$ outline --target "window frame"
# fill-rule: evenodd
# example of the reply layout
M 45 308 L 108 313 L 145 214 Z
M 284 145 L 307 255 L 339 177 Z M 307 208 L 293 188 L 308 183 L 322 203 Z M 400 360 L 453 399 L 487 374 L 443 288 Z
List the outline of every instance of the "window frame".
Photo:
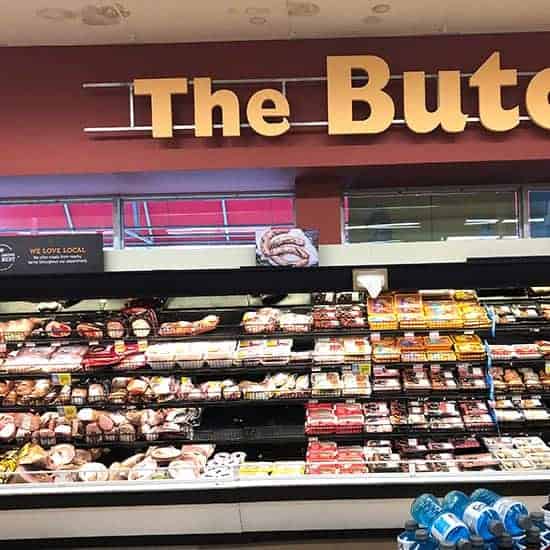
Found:
M 349 241 L 349 229 L 350 225 L 346 222 L 345 201 L 347 200 L 349 209 L 349 200 L 354 197 L 402 197 L 418 195 L 462 195 L 466 193 L 491 192 L 513 192 L 515 195 L 514 199 L 517 216 L 518 239 L 525 238 L 524 208 L 525 202 L 525 186 L 510 184 L 497 186 L 492 185 L 435 186 L 420 186 L 416 187 L 408 186 L 403 186 L 395 187 L 349 190 L 344 191 L 341 202 L 341 222 L 342 233 L 341 240 L 342 244 L 361 244 Z M 368 244 L 391 244 L 387 241 L 373 241 Z M 438 241 L 407 241 L 410 242 L 440 242 Z
M 31 236 L 34 234 L 38 235 L 45 234 L 53 235 L 57 234 L 68 235 L 82 233 L 97 233 L 103 229 L 102 233 L 110 230 L 112 233 L 112 244 L 109 246 L 105 246 L 105 240 L 103 249 L 110 249 L 114 248 L 116 237 L 116 233 L 114 224 L 115 214 L 115 199 L 112 197 L 98 196 L 96 197 L 91 196 L 87 197 L 74 197 L 69 198 L 57 197 L 20 199 L 14 198 L 0 200 L 0 206 L 15 206 L 44 205 L 61 205 L 64 211 L 65 219 L 68 225 L 67 229 L 50 229 L 40 230 L 33 232 L 31 228 L 22 228 L 12 230 L 19 233 L 28 232 Z M 111 223 L 111 228 L 101 228 L 87 227 L 75 229 L 70 227 L 71 223 L 70 215 L 64 207 L 73 204 L 85 204 L 88 203 L 100 203 L 111 204 L 112 208 Z
M 290 199 L 292 203 L 292 226 L 296 225 L 296 196 L 294 192 L 266 192 L 203 193 L 142 194 L 136 195 L 104 196 L 84 196 L 71 198 L 57 197 L 18 199 L 0 199 L 0 206 L 60 205 L 63 207 L 67 224 L 67 229 L 38 230 L 35 234 L 72 234 L 92 232 L 99 232 L 98 228 L 71 228 L 70 218 L 65 209 L 65 205 L 89 203 L 108 203 L 112 205 L 112 217 L 111 228 L 103 228 L 112 231 L 112 244 L 103 248 L 112 249 L 135 248 L 125 246 L 127 227 L 125 223 L 124 212 L 124 205 L 133 201 L 196 201 L 211 200 L 224 201 L 239 199 L 249 200 L 260 199 Z M 144 246 L 162 247 L 167 246 L 189 246 L 202 247 L 231 245 L 238 246 L 251 244 L 247 241 L 231 240 L 229 232 L 231 227 L 261 228 L 266 226 L 257 224 L 235 225 L 228 224 L 227 212 L 225 212 L 223 225 L 217 226 L 196 226 L 205 229 L 221 230 L 225 235 L 225 240 L 213 243 L 208 242 L 187 244 L 183 243 L 174 244 L 144 243 Z M 156 228 L 149 223 L 142 228 L 147 231 Z M 14 232 L 24 232 L 27 228 L 14 229 Z M 290 224 L 272 224 L 276 226 L 286 226 Z M 32 228 L 28 230 L 32 235 Z

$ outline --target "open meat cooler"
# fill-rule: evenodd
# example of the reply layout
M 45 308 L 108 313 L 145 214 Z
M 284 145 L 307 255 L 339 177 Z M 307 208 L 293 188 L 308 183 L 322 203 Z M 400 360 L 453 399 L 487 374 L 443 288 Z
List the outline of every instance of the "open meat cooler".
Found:
M 119 272 L 85 276 L 5 278 L 0 293 L 0 474 L 0 530 L 10 545 L 113 544 L 113 540 L 166 541 L 222 536 L 239 539 L 313 531 L 396 531 L 408 517 L 411 500 L 423 491 L 441 495 L 455 488 L 469 492 L 481 486 L 524 500 L 533 509 L 545 503 L 550 487 L 550 289 L 546 288 L 548 258 L 479 261 L 454 264 L 391 266 L 385 291 L 375 298 L 353 284 L 353 268 L 257 269 L 202 271 Z

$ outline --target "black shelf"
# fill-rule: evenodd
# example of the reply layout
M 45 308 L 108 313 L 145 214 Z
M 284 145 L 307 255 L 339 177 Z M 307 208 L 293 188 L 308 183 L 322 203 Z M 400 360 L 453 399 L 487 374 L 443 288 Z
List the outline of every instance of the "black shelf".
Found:
M 395 430 L 389 433 L 349 433 L 306 435 L 302 424 L 296 425 L 263 426 L 255 427 L 204 429 L 197 429 L 191 438 L 173 436 L 151 441 L 139 440 L 131 442 L 106 442 L 90 443 L 81 440 L 69 442 L 80 448 L 119 448 L 138 449 L 155 445 L 173 445 L 199 443 L 214 443 L 223 447 L 265 445 L 307 444 L 310 439 L 328 440 L 340 442 L 360 442 L 368 440 L 415 438 L 429 438 L 433 439 L 472 436 L 497 435 L 497 427 L 480 430 L 471 429 L 461 430 Z M 15 448 L 17 444 L 3 444 L 0 448 Z
M 339 403 L 353 402 L 362 403 L 374 401 L 388 401 L 395 400 L 399 401 L 424 400 L 436 399 L 445 400 L 488 399 L 488 390 L 462 391 L 432 391 L 428 393 L 412 392 L 394 392 L 374 393 L 368 396 L 355 396 L 351 395 L 329 396 L 283 397 L 248 399 L 233 399 L 175 400 L 151 403 L 145 402 L 129 402 L 122 404 L 117 404 L 102 402 L 89 402 L 82 404 L 67 403 L 63 404 L 0 406 L 0 412 L 34 412 L 39 413 L 58 410 L 68 406 L 73 406 L 78 409 L 85 408 L 90 408 L 98 410 L 115 411 L 137 409 L 199 408 L 249 407 L 262 406 L 291 406 L 304 405 L 310 402 Z
M 418 365 L 421 365 L 425 367 L 435 366 L 456 368 L 461 366 L 476 367 L 485 367 L 487 364 L 487 360 L 477 361 L 461 361 L 457 360 L 453 361 L 424 361 L 392 362 L 376 362 L 371 359 L 372 368 L 378 367 L 401 368 L 414 367 Z
M 292 339 L 296 341 L 320 338 L 367 336 L 371 334 L 379 334 L 384 337 L 402 336 L 406 333 L 412 333 L 417 336 L 427 336 L 431 333 L 436 332 L 443 335 L 474 333 L 482 338 L 491 336 L 491 328 L 473 329 L 458 328 L 454 329 L 417 329 L 375 330 L 368 328 L 353 328 L 323 329 L 311 330 L 306 332 L 280 331 L 252 333 L 245 332 L 241 325 L 219 325 L 214 331 L 192 336 L 164 337 L 155 335 L 139 338 L 133 336 L 116 339 L 106 337 L 96 341 L 88 339 L 75 335 L 65 338 L 55 338 L 43 336 L 33 338 L 29 337 L 23 340 L 8 339 L 6 343 L 12 350 L 27 345 L 84 345 L 89 344 L 110 345 L 122 340 L 128 344 L 134 344 L 140 341 L 147 341 L 148 344 L 185 342 L 212 340 L 216 341 L 227 340 Z M 550 322 L 547 329 L 550 330 Z
M 370 363 L 373 367 L 406 368 L 421 364 L 426 367 L 433 365 L 444 367 L 457 367 L 461 366 L 482 367 L 486 366 L 486 361 L 409 362 L 383 363 L 375 363 L 370 360 L 353 363 L 323 363 L 303 362 L 289 363 L 285 365 L 263 365 L 216 367 L 191 367 L 172 366 L 168 368 L 150 367 L 134 369 L 130 368 L 124 369 L 107 368 L 103 369 L 92 369 L 66 372 L 62 370 L 62 366 L 54 372 L 43 373 L 37 372 L 19 374 L 0 372 L 0 380 L 46 379 L 51 378 L 53 374 L 70 374 L 72 378 L 77 379 L 154 376 L 193 376 L 197 377 L 214 376 L 229 377 L 233 376 L 270 374 L 274 372 L 308 373 L 318 370 L 352 369 L 355 364 Z M 493 365 L 500 367 L 500 363 Z
M 290 363 L 286 365 L 253 366 L 239 367 L 206 367 L 192 368 L 176 366 L 168 368 L 159 368 L 151 367 L 136 369 L 94 369 L 65 372 L 61 370 L 49 373 L 25 373 L 21 374 L 5 373 L 0 373 L 0 380 L 39 379 L 51 378 L 53 374 L 70 374 L 72 378 L 78 379 L 151 376 L 217 376 L 226 377 L 234 375 L 245 375 L 268 374 L 275 372 L 297 372 L 308 373 L 316 369 L 324 370 L 337 368 L 352 367 L 346 364 L 317 365 L 309 363 Z
M 525 368 L 544 368 L 546 363 L 546 359 L 543 358 L 539 359 L 523 359 L 501 360 L 492 360 L 491 365 L 493 367 Z

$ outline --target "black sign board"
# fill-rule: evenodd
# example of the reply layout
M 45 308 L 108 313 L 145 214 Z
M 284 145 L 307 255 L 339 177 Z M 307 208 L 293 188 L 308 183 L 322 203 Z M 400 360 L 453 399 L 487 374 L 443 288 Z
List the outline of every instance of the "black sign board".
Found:
M 42 275 L 84 273 L 98 273 L 103 271 L 103 238 L 101 234 L 71 234 L 71 235 L 29 236 L 20 236 L 0 237 L 0 276 L 25 275 Z

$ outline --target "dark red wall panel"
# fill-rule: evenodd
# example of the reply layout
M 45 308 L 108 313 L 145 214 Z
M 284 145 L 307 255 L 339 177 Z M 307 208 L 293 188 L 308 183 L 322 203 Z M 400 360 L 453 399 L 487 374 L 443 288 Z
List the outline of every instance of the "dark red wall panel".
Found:
M 0 48 L 3 79 L 0 89 L 0 175 L 103 172 L 286 166 L 298 167 L 345 166 L 513 160 L 538 160 L 550 158 L 550 134 L 527 123 L 504 135 L 495 135 L 473 125 L 462 134 L 452 136 L 439 132 L 424 136 L 415 135 L 403 128 L 393 128 L 380 136 L 329 137 L 324 129 L 295 131 L 280 138 L 264 138 L 248 132 L 239 138 L 197 139 L 185 134 L 169 141 L 155 141 L 148 137 L 123 135 L 115 138 L 94 138 L 82 132 L 84 126 L 127 124 L 127 97 L 122 90 L 82 90 L 82 82 L 129 81 L 136 77 L 173 76 L 210 76 L 214 78 L 292 77 L 325 75 L 325 55 L 374 54 L 384 57 L 390 64 L 393 74 L 408 70 L 460 69 L 465 72 L 472 72 L 495 50 L 501 51 L 503 66 L 532 72 L 550 66 L 550 33 L 513 35 L 290 41 L 219 44 L 199 44 L 55 48 Z M 296 85 L 289 89 L 294 120 L 326 117 L 326 94 L 323 87 Z M 179 120 L 192 120 L 192 104 L 186 97 L 174 109 Z M 147 100 L 140 97 L 137 107 L 138 122 L 147 123 Z M 506 102 L 522 100 L 520 89 L 506 91 Z M 243 86 L 238 93 L 245 100 L 255 89 Z M 475 92 L 469 90 L 464 105 L 475 104 Z M 399 94 L 400 86 L 393 83 L 392 88 Z

